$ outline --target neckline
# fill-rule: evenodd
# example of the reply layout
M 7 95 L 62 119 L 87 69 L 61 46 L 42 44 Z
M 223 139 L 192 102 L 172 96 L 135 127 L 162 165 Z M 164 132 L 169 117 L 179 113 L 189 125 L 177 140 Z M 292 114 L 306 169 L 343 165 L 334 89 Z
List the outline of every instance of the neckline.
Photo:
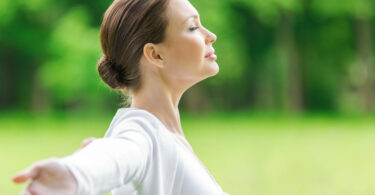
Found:
M 194 156 L 197 158 L 195 153 L 192 147 L 185 137 L 182 136 L 177 134 L 170 131 L 162 121 L 153 114 L 147 110 L 135 107 L 123 107 L 125 108 L 120 108 L 117 110 L 125 110 L 123 111 L 130 110 L 136 110 L 141 111 L 152 117 L 155 120 L 163 127 L 162 129 L 172 136 L 178 143 L 179 144 L 181 145 L 189 152 Z

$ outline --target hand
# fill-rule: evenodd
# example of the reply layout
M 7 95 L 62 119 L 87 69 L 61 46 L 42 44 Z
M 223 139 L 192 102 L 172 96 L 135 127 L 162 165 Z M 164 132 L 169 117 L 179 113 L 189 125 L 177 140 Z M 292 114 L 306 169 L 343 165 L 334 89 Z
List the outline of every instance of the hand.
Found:
M 72 174 L 67 167 L 60 163 L 59 163 L 57 159 L 53 158 L 35 163 L 26 170 L 18 174 L 13 177 L 13 182 L 18 183 L 23 183 L 29 180 L 31 181 L 21 194 L 24 195 L 72 195 L 76 193 L 77 187 L 77 182 Z

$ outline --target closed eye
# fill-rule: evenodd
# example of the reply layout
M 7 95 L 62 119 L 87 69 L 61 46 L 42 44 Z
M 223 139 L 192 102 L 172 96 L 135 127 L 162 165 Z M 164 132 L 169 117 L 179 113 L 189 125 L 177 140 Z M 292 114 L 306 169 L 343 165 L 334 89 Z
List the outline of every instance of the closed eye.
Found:
M 200 27 L 190 27 L 189 30 L 192 31 L 196 30 Z

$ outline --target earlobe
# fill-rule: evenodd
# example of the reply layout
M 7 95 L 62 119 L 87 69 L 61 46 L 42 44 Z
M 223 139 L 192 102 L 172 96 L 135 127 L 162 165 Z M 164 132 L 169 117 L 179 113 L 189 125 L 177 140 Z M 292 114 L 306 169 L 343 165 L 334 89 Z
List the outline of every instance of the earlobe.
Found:
M 148 62 L 159 67 L 163 67 L 164 65 L 164 61 L 162 55 L 158 52 L 158 48 L 157 45 L 151 43 L 147 43 L 144 47 L 143 49 L 143 53 L 145 57 Z

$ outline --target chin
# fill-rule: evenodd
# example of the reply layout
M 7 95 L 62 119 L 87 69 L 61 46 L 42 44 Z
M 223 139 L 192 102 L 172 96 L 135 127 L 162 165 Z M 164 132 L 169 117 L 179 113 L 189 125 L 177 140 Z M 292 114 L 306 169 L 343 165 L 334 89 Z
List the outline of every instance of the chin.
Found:
M 219 70 L 219 67 L 217 63 L 215 62 L 211 64 L 210 65 L 210 72 L 209 77 L 214 76 L 217 74 L 218 74 Z
M 213 62 L 212 62 L 208 64 L 204 64 L 204 69 L 202 69 L 199 75 L 200 75 L 199 78 L 200 78 L 198 82 L 199 82 L 209 77 L 215 76 L 219 71 L 219 67 L 217 63 L 215 62 L 217 61 Z

